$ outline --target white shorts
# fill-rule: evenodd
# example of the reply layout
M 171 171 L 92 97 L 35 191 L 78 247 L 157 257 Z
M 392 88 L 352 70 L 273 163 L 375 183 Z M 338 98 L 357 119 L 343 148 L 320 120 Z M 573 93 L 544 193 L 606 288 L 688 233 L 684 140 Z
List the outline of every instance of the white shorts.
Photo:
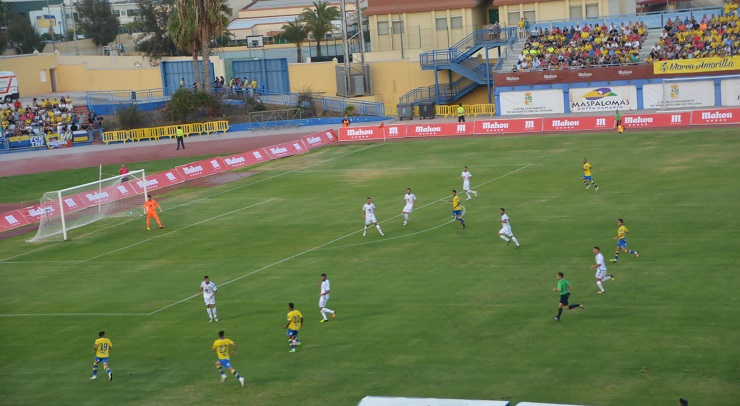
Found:
M 463 186 L 463 191 L 467 191 L 470 190 L 470 181 L 464 181 Z
M 208 297 L 204 296 L 204 301 L 206 306 L 210 305 L 215 306 L 215 295 L 210 297 Z
M 413 205 L 411 204 L 406 204 L 403 210 L 404 213 L 412 213 L 413 209 Z
M 607 274 L 607 270 L 605 269 L 603 270 L 597 270 L 595 274 L 595 276 L 597 279 L 601 279 L 605 278 Z
M 319 297 L 319 307 L 322 308 L 326 307 L 326 304 L 330 298 L 329 295 L 324 295 Z
M 366 215 L 365 220 L 365 225 L 368 225 L 373 223 L 377 223 L 377 221 L 375 215 Z
M 508 236 L 513 236 L 513 233 L 510 227 L 503 227 L 499 230 L 499 234 L 502 234 Z

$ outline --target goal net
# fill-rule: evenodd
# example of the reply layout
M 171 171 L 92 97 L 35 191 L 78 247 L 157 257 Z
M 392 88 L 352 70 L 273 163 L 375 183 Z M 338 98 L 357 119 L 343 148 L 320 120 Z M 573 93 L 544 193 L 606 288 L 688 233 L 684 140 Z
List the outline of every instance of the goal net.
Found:
M 147 196 L 145 170 L 136 170 L 124 175 L 120 175 L 81 185 L 57 191 L 47 192 L 41 197 L 38 209 L 40 213 L 40 223 L 37 233 L 29 242 L 61 240 L 67 240 L 69 231 L 109 217 L 131 217 L 143 215 L 143 207 Z
M 718 75 L 716 76 L 706 76 L 663 79 L 662 84 L 649 84 L 643 85 L 644 99 L 644 109 L 681 110 L 697 108 L 710 108 L 725 105 L 724 93 L 721 101 L 714 82 L 719 79 L 722 90 L 727 86 L 736 87 L 740 84 L 740 75 Z

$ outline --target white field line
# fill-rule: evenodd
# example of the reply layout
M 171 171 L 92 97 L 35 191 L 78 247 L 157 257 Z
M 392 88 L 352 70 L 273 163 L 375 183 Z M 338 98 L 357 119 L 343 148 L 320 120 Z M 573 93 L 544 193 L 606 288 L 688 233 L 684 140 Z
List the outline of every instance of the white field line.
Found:
M 147 316 L 147 313 L 58 313 L 54 314 L 0 314 L 0 317 L 49 317 L 72 316 L 78 317 L 85 316 L 134 316 L 138 317 L 143 316 Z
M 217 193 L 181 204 L 168 209 L 170 210 L 189 205 L 199 201 L 208 199 L 246 187 L 282 176 L 304 170 L 301 168 L 288 171 L 275 175 L 253 182 L 239 186 Z M 305 166 L 304 168 L 308 168 L 328 162 L 370 149 L 385 144 L 377 143 L 361 149 L 324 160 Z M 0 260 L 0 265 L 10 260 L 33 253 L 37 251 L 49 248 L 64 243 L 62 242 L 56 242 L 58 243 L 47 244 L 32 250 L 9 257 Z M 136 221 L 141 219 L 136 218 L 96 230 L 92 232 L 81 235 L 80 237 L 85 237 L 92 234 L 112 228 L 131 221 Z M 70 261 L 73 262 L 83 262 L 81 261 Z
M 290 260 L 321 249 L 329 245 L 342 240 L 358 233 L 363 229 L 359 229 L 327 242 L 282 259 L 258 269 L 222 283 L 218 286 L 224 286 L 261 272 L 280 264 Z M 148 314 L 149 315 L 153 315 L 167 309 L 197 297 L 197 294 L 186 297 L 183 299 L 160 308 Z M 534 164 L 528 164 L 505 174 L 491 179 L 476 186 L 476 187 L 485 185 L 494 181 L 508 176 L 527 168 Z M 441 201 L 449 197 L 450 196 L 438 199 L 420 207 L 419 209 L 423 208 Z M 383 221 L 389 221 L 394 218 L 400 217 L 400 214 Z M 451 220 L 436 227 L 437 228 L 448 224 L 453 220 Z

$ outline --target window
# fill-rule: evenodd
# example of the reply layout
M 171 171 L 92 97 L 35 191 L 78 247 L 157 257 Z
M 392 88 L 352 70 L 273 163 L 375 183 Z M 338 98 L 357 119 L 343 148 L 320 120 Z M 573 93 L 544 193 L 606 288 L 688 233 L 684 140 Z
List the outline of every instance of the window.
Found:
M 129 10 L 128 11 L 128 16 L 140 16 L 141 14 L 141 10 L 139 9 L 131 9 Z
M 378 21 L 377 24 L 378 35 L 387 35 L 390 33 L 389 28 L 389 23 L 386 21 Z
M 524 13 L 523 17 L 530 23 L 530 25 L 534 24 L 536 20 L 535 21 L 536 14 L 534 10 L 525 10 Z
M 581 5 L 573 5 L 571 6 L 570 7 L 570 18 L 573 19 L 579 19 L 583 17 Z
M 403 34 L 404 32 L 403 21 L 393 21 L 392 26 L 393 35 L 394 34 Z
M 463 29 L 463 20 L 462 16 L 453 16 L 451 17 L 450 18 L 450 25 L 451 29 L 455 30 L 459 30 Z
M 448 29 L 447 22 L 447 18 L 445 17 L 437 17 L 435 21 L 436 30 L 441 31 L 445 31 Z
M 596 2 L 596 4 L 587 4 L 586 7 L 586 17 L 599 17 L 599 6 Z
M 513 27 L 517 27 L 521 17 L 519 11 L 510 11 L 507 16 L 508 26 Z

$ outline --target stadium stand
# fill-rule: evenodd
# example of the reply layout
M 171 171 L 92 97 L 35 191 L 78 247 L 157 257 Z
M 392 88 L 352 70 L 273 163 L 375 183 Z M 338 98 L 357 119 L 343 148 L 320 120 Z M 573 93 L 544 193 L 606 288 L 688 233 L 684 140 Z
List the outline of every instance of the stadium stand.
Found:
M 658 40 L 651 48 L 650 54 L 647 58 L 646 62 L 682 59 L 691 59 L 713 57 L 724 57 L 737 55 L 740 47 L 740 28 L 737 14 L 727 14 L 722 16 L 708 15 L 704 14 L 700 19 L 686 17 L 682 20 L 677 16 L 672 20 L 667 21 Z
M 555 27 L 551 30 L 541 28 L 528 34 L 514 71 L 550 70 L 621 65 L 639 63 L 639 52 L 647 36 L 648 30 L 644 23 L 639 21 L 619 24 L 587 24 L 568 27 Z

